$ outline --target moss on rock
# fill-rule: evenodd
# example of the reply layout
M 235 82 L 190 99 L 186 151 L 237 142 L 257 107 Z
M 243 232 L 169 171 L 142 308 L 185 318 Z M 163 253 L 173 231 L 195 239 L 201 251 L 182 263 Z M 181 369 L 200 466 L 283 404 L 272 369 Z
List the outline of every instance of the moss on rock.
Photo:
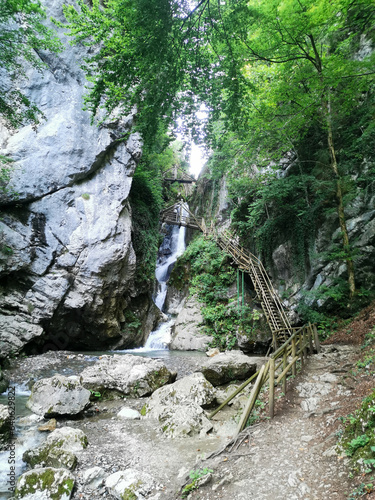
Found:
M 44 496 L 50 500 L 68 500 L 71 496 L 74 485 L 74 478 L 69 471 L 64 469 L 44 468 L 26 472 L 20 476 L 17 482 L 15 493 L 15 499 L 20 499 L 28 496 L 29 495 L 36 495 L 40 492 L 44 492 Z

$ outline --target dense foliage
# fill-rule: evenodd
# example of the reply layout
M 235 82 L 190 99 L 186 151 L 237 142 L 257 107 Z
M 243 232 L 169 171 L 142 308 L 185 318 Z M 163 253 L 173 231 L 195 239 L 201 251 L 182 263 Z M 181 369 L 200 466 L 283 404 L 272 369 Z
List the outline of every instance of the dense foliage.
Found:
M 201 310 L 204 322 L 202 330 L 208 335 L 213 337 L 213 346 L 218 347 L 223 350 L 233 348 L 237 342 L 236 333 L 240 330 L 241 334 L 251 337 L 259 317 L 258 313 L 247 306 L 242 309 L 238 309 L 236 289 L 236 270 L 230 265 L 229 256 L 217 246 L 214 240 L 200 236 L 190 243 L 185 252 L 178 260 L 171 274 L 170 284 L 178 288 L 188 285 L 190 294 L 195 296 L 202 305 Z

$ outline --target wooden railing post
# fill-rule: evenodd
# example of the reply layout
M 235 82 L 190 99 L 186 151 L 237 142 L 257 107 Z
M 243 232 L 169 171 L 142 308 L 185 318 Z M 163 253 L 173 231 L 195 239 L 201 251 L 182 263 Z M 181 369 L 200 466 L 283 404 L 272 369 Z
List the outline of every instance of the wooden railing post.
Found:
M 286 372 L 283 378 L 282 393 L 283 391 L 284 395 L 286 394 L 287 384 L 287 374 Z M 287 365 L 287 350 L 285 347 L 283 355 L 283 371 L 286 369 Z
M 292 358 L 294 359 L 296 356 L 296 341 L 295 336 L 292 340 Z M 292 367 L 292 375 L 295 376 L 296 376 L 296 363 L 294 363 Z
M 274 418 L 274 407 L 275 399 L 274 397 L 275 393 L 275 389 L 274 385 L 275 381 L 275 360 L 274 358 L 270 358 L 269 363 L 269 415 L 271 419 Z
M 306 329 L 307 327 L 305 326 L 303 330 L 303 347 L 304 357 L 306 361 L 307 359 L 307 340 Z
M 308 328 L 308 333 L 309 347 L 309 351 L 310 355 L 313 354 L 313 332 L 311 323 L 309 321 Z
M 321 351 L 319 338 L 317 328 L 315 324 L 313 325 L 314 337 L 315 346 L 317 353 L 320 353 Z

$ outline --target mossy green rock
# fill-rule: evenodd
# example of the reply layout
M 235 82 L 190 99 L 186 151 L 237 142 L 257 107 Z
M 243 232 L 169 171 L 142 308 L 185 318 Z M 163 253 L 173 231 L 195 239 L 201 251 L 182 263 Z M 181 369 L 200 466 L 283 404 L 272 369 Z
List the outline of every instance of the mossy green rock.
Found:
M 71 497 L 75 481 L 74 477 L 71 472 L 70 472 L 65 469 L 59 469 L 47 467 L 29 471 L 21 475 L 17 482 L 14 498 L 17 499 L 27 498 L 27 500 L 69 500 Z
M 77 458 L 75 454 L 52 445 L 48 445 L 46 446 L 40 447 L 33 450 L 28 450 L 24 453 L 22 458 L 24 462 L 28 463 L 32 468 L 36 466 L 41 466 L 59 468 L 65 468 L 70 470 L 74 470 L 77 464 Z
M 52 432 L 47 438 L 46 442 L 41 446 L 35 449 L 27 450 L 23 456 L 23 460 L 32 467 L 38 466 L 59 468 L 62 467 L 72 470 L 74 470 L 77 464 L 77 457 L 75 453 L 87 447 L 87 438 L 83 431 L 69 427 L 62 427 Z

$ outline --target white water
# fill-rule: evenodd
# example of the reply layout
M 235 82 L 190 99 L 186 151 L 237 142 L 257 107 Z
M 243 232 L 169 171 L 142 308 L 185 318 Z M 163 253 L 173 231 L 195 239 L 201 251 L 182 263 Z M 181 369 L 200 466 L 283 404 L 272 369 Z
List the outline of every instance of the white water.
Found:
M 16 478 L 25 471 L 26 465 L 22 459 L 23 454 L 26 450 L 36 448 L 45 437 L 36 431 L 39 424 L 40 417 L 31 414 L 31 412 L 24 407 L 30 393 L 30 391 L 25 384 L 12 384 L 16 391 L 16 402 L 15 439 L 13 442 L 15 445 L 15 457 L 11 455 L 9 450 L 0 452 L 0 499 L 6 499 L 11 496 L 8 490 L 10 485 L 8 476 L 10 469 L 10 464 L 15 466 Z M 0 395 L 0 404 L 7 405 L 7 392 Z
M 168 287 L 167 283 L 173 265 L 181 254 L 182 255 L 186 248 L 185 241 L 186 227 L 172 226 L 171 247 L 171 252 L 167 259 L 163 255 L 159 257 L 155 273 L 158 286 L 154 301 L 157 307 L 162 311 L 165 303 Z M 137 351 L 166 350 L 171 342 L 171 329 L 174 323 L 173 319 L 169 318 L 167 321 L 160 323 L 155 330 L 151 332 L 144 347 L 136 350 Z

